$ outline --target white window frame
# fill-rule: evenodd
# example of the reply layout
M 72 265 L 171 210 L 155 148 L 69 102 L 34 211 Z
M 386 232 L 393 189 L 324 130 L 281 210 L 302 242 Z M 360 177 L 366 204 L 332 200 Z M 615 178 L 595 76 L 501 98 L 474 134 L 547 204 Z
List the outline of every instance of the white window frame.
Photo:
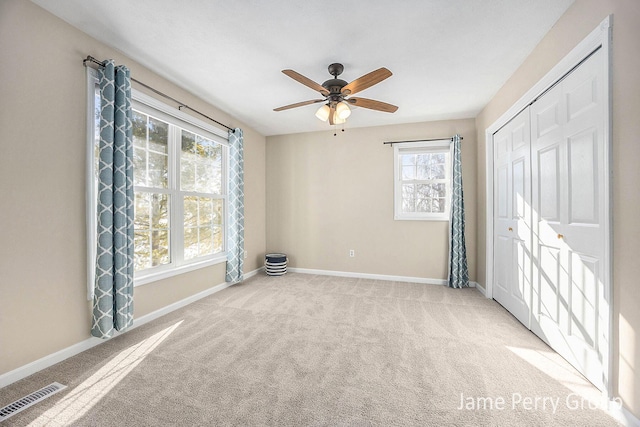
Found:
M 394 156 L 394 220 L 415 220 L 446 221 L 450 221 L 451 187 L 451 172 L 452 146 L 450 138 L 436 141 L 419 141 L 393 144 Z M 402 185 L 404 181 L 402 179 L 401 155 L 408 154 L 419 154 L 424 152 L 439 153 L 446 153 L 445 174 L 446 178 L 445 183 L 446 188 L 445 209 L 444 213 L 423 213 L 415 212 L 407 213 L 402 211 Z
M 159 192 L 170 194 L 170 251 L 171 261 L 167 264 L 146 269 L 134 274 L 134 286 L 139 286 L 205 267 L 221 263 L 227 261 L 226 237 L 228 233 L 228 172 L 229 168 L 228 135 L 223 131 L 132 88 L 132 108 L 143 113 L 204 137 L 222 145 L 223 153 L 222 187 L 223 194 L 216 198 L 222 199 L 224 205 L 223 252 L 186 261 L 183 257 L 183 233 L 177 230 L 184 230 L 182 197 L 186 193 L 204 197 L 212 197 L 208 194 L 185 192 L 179 189 L 179 160 L 169 161 L 169 189 L 163 189 Z M 87 291 L 88 299 L 93 299 L 95 272 L 97 235 L 97 193 L 95 177 L 95 154 L 94 150 L 95 136 L 94 118 L 95 102 L 95 87 L 98 82 L 98 72 L 87 66 L 87 127 L 86 172 L 86 220 L 87 242 Z M 181 147 L 177 142 L 169 146 L 170 158 L 179 159 Z M 177 134 L 181 131 L 174 127 L 174 141 L 178 141 Z M 148 189 L 155 192 L 159 189 Z

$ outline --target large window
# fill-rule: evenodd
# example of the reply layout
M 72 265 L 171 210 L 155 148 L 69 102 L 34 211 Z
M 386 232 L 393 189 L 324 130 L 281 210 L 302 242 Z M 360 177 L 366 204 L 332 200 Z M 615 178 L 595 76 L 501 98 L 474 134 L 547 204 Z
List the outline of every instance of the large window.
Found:
M 145 283 L 226 260 L 225 250 L 227 145 L 226 135 L 211 126 L 143 94 L 133 91 L 133 152 L 135 206 L 134 233 L 134 264 L 136 285 Z M 90 122 L 88 160 L 90 164 L 90 187 L 88 193 L 88 223 L 90 264 L 96 256 L 91 247 L 95 245 L 95 228 L 100 97 L 96 81 L 89 77 L 89 86 L 92 91 L 89 100 Z
M 449 220 L 450 190 L 450 140 L 432 142 L 418 142 L 394 145 L 394 218 L 400 220 Z

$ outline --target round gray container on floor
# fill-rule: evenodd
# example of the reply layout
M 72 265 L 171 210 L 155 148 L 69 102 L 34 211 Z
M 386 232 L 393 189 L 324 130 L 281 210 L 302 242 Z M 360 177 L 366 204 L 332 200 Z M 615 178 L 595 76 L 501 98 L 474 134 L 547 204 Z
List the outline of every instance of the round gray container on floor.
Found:
M 277 253 L 265 254 L 265 271 L 267 275 L 274 276 L 278 276 L 286 274 L 287 270 L 287 262 L 288 262 L 286 254 Z

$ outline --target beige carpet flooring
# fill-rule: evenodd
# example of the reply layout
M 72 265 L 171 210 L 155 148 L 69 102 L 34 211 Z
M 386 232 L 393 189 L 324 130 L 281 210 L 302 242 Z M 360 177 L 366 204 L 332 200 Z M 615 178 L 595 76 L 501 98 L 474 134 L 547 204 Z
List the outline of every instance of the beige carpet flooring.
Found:
M 0 390 L 0 407 L 57 380 L 69 388 L 5 421 L 2 426 L 61 426 L 431 426 L 605 426 L 618 424 L 599 408 L 598 392 L 564 361 L 495 302 L 486 299 L 475 289 L 454 290 L 441 286 L 288 273 L 282 277 L 257 276 L 176 311 Z

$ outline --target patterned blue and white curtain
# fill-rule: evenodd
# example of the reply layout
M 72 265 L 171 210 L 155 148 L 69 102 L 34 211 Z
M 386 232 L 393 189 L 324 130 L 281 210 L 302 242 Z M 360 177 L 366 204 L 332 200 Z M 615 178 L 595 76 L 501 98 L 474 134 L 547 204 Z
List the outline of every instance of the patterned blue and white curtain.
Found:
M 454 288 L 469 287 L 468 269 L 466 253 L 465 236 L 464 206 L 462 176 L 460 137 L 458 134 L 453 137 L 452 156 L 452 181 L 450 223 L 450 244 L 449 263 L 448 286 Z
M 133 323 L 133 293 L 134 213 L 131 91 L 130 73 L 126 66 L 115 66 L 113 60 L 107 60 L 99 70 L 101 104 L 98 184 L 97 223 L 97 239 L 96 272 L 93 305 L 92 335 L 101 338 L 109 338 L 115 330 L 121 331 Z
M 243 281 L 244 241 L 244 172 L 243 149 L 243 133 L 241 129 L 237 128 L 229 133 L 229 181 L 228 198 L 229 222 L 227 244 L 226 282 L 237 283 Z

